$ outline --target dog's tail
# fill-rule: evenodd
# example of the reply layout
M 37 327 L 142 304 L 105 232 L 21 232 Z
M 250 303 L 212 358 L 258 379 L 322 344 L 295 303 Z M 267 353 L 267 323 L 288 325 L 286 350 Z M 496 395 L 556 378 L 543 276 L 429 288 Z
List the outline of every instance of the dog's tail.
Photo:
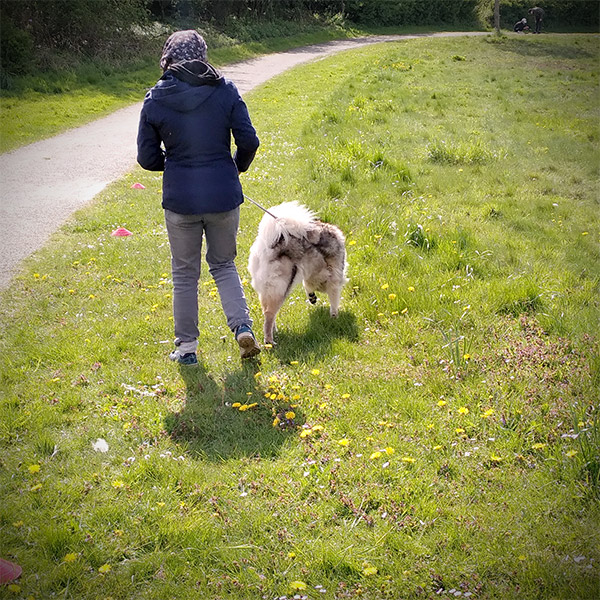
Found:
M 259 235 L 265 242 L 268 246 L 272 247 L 282 238 L 287 242 L 290 236 L 300 238 L 306 237 L 308 228 L 311 222 L 315 220 L 316 214 L 311 210 L 295 201 L 280 204 L 269 209 L 269 214 L 265 214 L 262 219 L 259 228 Z

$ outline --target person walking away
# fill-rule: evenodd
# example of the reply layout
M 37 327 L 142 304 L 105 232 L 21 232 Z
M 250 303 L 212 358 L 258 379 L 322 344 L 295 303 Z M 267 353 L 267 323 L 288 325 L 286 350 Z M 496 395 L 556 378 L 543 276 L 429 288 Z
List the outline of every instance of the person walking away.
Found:
M 530 30 L 530 29 L 527 23 L 527 19 L 523 18 L 514 25 L 514 31 L 517 32 L 522 32 Z
M 542 26 L 542 22 L 545 16 L 545 12 L 542 8 L 538 7 L 533 8 L 529 9 L 528 14 L 533 15 L 535 20 L 535 29 L 534 33 L 541 34 Z
M 141 112 L 137 140 L 137 162 L 148 171 L 164 171 L 162 201 L 171 253 L 175 349 L 170 355 L 171 359 L 185 365 L 196 365 L 198 342 L 198 284 L 201 268 L 201 253 L 203 237 L 206 243 L 206 260 L 217 287 L 227 322 L 239 345 L 241 358 L 256 356 L 261 351 L 252 330 L 252 321 L 234 260 L 237 253 L 237 234 L 243 194 L 238 174 L 247 170 L 255 156 L 259 141 L 246 106 L 234 84 L 222 76 L 207 60 L 207 46 L 202 36 L 193 29 L 173 33 L 165 43 L 160 61 L 163 74 L 159 81 L 146 95 Z M 232 157 L 231 135 L 237 149 Z

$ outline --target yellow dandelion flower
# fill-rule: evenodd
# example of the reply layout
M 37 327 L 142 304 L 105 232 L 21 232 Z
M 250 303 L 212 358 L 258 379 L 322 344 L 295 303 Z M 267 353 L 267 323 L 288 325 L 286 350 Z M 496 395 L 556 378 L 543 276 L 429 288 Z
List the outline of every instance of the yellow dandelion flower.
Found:
M 277 417 L 273 420 L 272 425 L 273 427 L 277 427 L 280 423 L 280 419 Z
M 395 449 L 392 447 L 387 447 L 385 448 L 385 452 L 387 455 L 391 455 L 395 453 Z
M 63 559 L 64 562 L 68 563 L 76 561 L 78 557 L 78 553 L 69 553 L 65 555 Z
M 416 289 L 412 286 L 408 286 L 408 288 L 407 288 L 409 292 L 414 292 L 415 290 Z
M 273 347 L 273 345 L 269 343 L 265 344 L 264 343 L 264 348 L 267 349 L 272 349 Z
M 341 395 L 341 398 L 344 399 L 348 399 L 350 398 L 350 394 L 349 393 L 345 393 Z
M 382 455 L 383 454 L 379 451 L 375 451 L 370 455 L 370 459 L 373 460 L 380 458 Z
M 290 420 L 294 419 L 296 415 L 295 414 L 293 411 L 289 411 L 285 413 L 285 418 L 289 420 Z
M 455 431 L 458 435 L 459 434 L 465 433 L 465 430 L 462 428 L 456 428 Z
M 442 449 L 443 446 L 441 445 L 437 445 L 433 447 L 433 450 L 438 450 Z
M 437 403 L 438 406 L 441 407 L 445 406 L 448 403 L 444 400 L 439 400 Z
M 578 451 L 573 449 L 567 452 L 566 451 L 566 456 L 570 458 L 571 458 L 578 454 Z
M 469 361 L 471 359 L 471 355 L 467 353 L 468 354 L 464 354 L 463 358 L 465 361 Z
M 313 432 L 312 429 L 303 429 L 300 434 L 300 438 L 304 438 L 309 437 L 312 433 Z
M 393 316 L 399 314 L 399 311 L 395 310 L 396 311 L 392 311 L 391 314 Z
M 537 450 L 545 448 L 548 445 L 545 443 L 536 443 L 532 445 L 532 449 Z
M 307 584 L 305 582 L 301 581 L 292 581 L 290 584 L 290 588 L 295 591 L 301 591 L 306 589 L 307 588 Z
M 494 414 L 494 409 L 490 408 L 491 409 L 487 409 L 482 415 L 483 418 L 488 418 Z
M 464 415 L 465 415 L 469 413 L 469 409 L 466 407 L 463 406 L 458 409 L 459 414 Z
M 385 284 L 381 285 L 381 289 L 384 290 L 388 289 L 389 288 L 389 284 L 387 283 L 383 283 Z
M 287 553 L 287 557 L 292 559 L 296 557 L 296 553 L 291 551 Z
M 401 314 L 406 314 L 408 312 L 408 308 L 406 306 L 401 312 L 400 310 Z
M 383 317 L 384 315 L 384 313 L 380 313 L 382 312 L 378 313 L 377 312 L 377 317 Z
M 313 432 L 314 431 L 319 432 L 324 430 L 324 426 L 319 424 L 318 424 L 312 427 Z
M 111 566 L 107 563 L 106 563 L 99 567 L 98 572 L 102 574 L 106 574 L 107 573 L 111 570 Z
M 378 569 L 376 567 L 372 566 L 366 566 L 362 571 L 365 576 L 370 576 L 374 575 L 378 573 Z
M 28 466 L 28 469 L 29 473 L 34 474 L 39 472 L 41 467 L 40 466 L 39 464 L 32 464 Z
M 352 240 L 348 242 L 348 245 L 351 246 L 356 245 L 357 242 L 354 240 Z
M 118 479 L 114 481 L 110 484 L 116 489 L 124 487 L 124 483 L 122 480 Z
M 503 460 L 501 456 L 492 454 L 490 457 L 490 460 L 493 462 L 500 462 Z
M 238 410 L 243 412 L 248 410 L 248 405 L 246 404 L 242 404 L 244 405 L 239 406 Z
M 395 300 L 397 296 L 396 295 L 395 293 L 390 293 L 388 296 L 389 299 L 391 300 Z
M 70 290 L 69 288 L 68 293 L 72 295 L 73 294 L 75 294 L 75 290 L 71 289 Z
M 589 232 L 585 231 L 580 235 L 586 236 L 589 235 Z
M 409 463 L 413 463 L 417 460 L 415 458 L 407 456 L 405 456 L 401 458 L 402 463 L 403 462 Z
M 339 440 L 338 439 L 337 444 L 343 447 L 347 447 L 349 445 L 350 441 L 346 438 L 343 438 Z
M 315 376 L 320 374 L 320 370 L 318 369 L 312 369 L 311 372 L 312 375 L 316 375 Z
M 290 360 L 290 365 L 298 365 L 299 363 L 299 361 L 295 360 L 291 361 Z

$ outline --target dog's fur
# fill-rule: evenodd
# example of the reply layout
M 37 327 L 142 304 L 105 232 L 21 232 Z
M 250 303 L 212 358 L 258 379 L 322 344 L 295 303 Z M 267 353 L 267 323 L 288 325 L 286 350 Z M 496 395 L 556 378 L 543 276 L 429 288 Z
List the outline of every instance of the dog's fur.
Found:
M 346 256 L 344 235 L 336 226 L 317 220 L 313 212 L 296 202 L 287 202 L 269 209 L 269 214 L 264 215 L 259 226 L 257 238 L 251 247 L 248 266 L 252 279 L 252 285 L 258 294 L 264 317 L 264 343 L 273 344 L 276 315 L 294 286 L 302 281 L 309 301 L 314 304 L 317 300 L 315 291 L 328 293 L 331 317 L 336 317 L 339 309 L 342 288 L 346 281 Z

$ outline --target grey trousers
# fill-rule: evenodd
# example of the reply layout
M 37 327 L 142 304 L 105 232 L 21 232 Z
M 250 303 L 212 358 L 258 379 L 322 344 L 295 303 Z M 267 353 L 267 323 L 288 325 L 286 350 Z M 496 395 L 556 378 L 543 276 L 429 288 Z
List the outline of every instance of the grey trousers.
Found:
M 236 242 L 240 211 L 239 207 L 231 211 L 220 213 L 210 213 L 199 215 L 182 215 L 165 209 L 165 219 L 171 251 L 173 287 L 173 307 L 175 336 L 182 342 L 192 342 L 198 338 L 198 281 L 200 276 L 202 241 L 204 235 L 206 241 L 206 259 L 209 266 L 209 271 L 215 281 L 229 328 L 233 331 L 241 324 L 252 325 L 247 304 L 240 279 L 234 261 L 237 254 Z

